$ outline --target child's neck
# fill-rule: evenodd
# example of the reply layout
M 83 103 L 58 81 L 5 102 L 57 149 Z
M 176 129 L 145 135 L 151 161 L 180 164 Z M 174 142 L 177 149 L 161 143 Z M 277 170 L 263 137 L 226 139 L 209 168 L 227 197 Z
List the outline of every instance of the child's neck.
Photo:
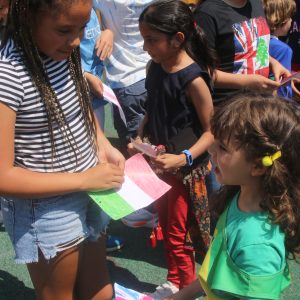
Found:
M 248 212 L 258 212 L 262 211 L 260 204 L 264 197 L 262 190 L 262 188 L 258 185 L 250 185 L 246 186 L 241 186 L 241 189 L 238 201 L 238 206 L 241 211 Z
M 166 60 L 162 62 L 161 63 L 162 68 L 168 73 L 174 73 L 181 70 L 189 65 L 194 62 L 190 56 L 188 55 L 184 49 L 181 49 L 174 55 L 170 57 Z
M 248 0 L 223 0 L 223 2 L 224 2 L 230 6 L 236 8 L 241 8 L 245 6 L 247 4 Z

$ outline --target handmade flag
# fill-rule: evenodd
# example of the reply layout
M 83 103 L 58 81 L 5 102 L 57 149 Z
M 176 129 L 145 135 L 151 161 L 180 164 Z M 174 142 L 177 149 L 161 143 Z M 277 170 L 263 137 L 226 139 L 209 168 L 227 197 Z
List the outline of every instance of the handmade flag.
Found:
M 115 189 L 104 191 L 88 193 L 91 198 L 100 206 L 103 211 L 109 215 L 112 219 L 117 220 L 126 216 L 141 208 L 146 207 L 159 198 L 169 190 L 172 187 L 159 179 L 148 164 L 142 154 L 136 154 L 127 160 L 125 164 L 125 173 L 124 182 L 119 190 L 115 190 Z
M 112 89 L 108 86 L 104 84 L 103 85 L 103 96 L 105 100 L 117 106 L 118 110 L 120 114 L 120 116 L 126 127 L 126 118 L 123 110 L 117 98 Z
M 124 287 L 116 283 L 114 284 L 115 296 L 115 300 L 153 300 L 153 298 L 152 297 L 138 292 Z

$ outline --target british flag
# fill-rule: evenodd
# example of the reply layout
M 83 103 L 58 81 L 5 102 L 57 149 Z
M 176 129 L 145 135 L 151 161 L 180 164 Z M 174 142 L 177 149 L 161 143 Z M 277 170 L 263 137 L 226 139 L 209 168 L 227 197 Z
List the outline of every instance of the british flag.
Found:
M 258 17 L 247 20 L 240 23 L 235 23 L 233 26 L 235 53 L 234 60 L 234 68 L 233 72 L 240 74 L 260 74 L 267 77 L 269 74 L 269 51 L 270 33 L 269 28 L 266 21 L 264 17 Z

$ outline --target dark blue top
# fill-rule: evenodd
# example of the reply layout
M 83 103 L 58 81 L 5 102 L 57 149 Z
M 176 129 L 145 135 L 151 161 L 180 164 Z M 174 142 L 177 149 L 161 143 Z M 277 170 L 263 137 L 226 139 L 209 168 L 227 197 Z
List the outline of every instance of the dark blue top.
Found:
M 160 64 L 152 62 L 151 63 L 146 79 L 146 87 L 148 94 L 146 109 L 148 116 L 148 122 L 145 129 L 145 133 L 149 135 L 150 142 L 156 145 L 161 144 L 166 146 L 168 153 L 179 154 L 182 150 L 190 148 L 200 137 L 203 131 L 195 109 L 191 101 L 188 101 L 186 94 L 187 85 L 193 80 L 198 77 L 202 77 L 209 88 L 211 83 L 208 73 L 200 68 L 198 64 L 194 63 L 175 73 L 168 73 L 164 71 Z M 207 152 L 194 160 L 194 165 L 207 160 Z
M 287 69 L 291 72 L 292 55 L 293 55 L 292 49 L 285 43 L 279 40 L 275 37 L 271 37 L 269 48 L 269 52 L 271 57 L 275 58 L 278 61 Z M 292 98 L 292 90 L 291 83 L 287 85 L 279 88 L 278 91 L 278 95 L 285 98 L 290 99 Z
M 288 37 L 288 43 L 291 48 L 293 52 L 293 70 L 296 71 L 300 71 L 300 0 L 296 0 L 296 6 L 297 6 L 296 10 L 296 14 L 294 15 L 292 24 Z

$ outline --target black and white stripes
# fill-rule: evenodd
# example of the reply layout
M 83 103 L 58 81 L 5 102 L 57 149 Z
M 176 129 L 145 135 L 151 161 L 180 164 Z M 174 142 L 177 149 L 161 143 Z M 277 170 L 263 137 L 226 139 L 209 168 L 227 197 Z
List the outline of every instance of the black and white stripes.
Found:
M 53 160 L 52 159 L 50 136 L 45 108 L 44 104 L 27 71 L 26 70 L 19 52 L 14 46 L 13 42 L 9 41 L 0 53 L 0 102 L 4 103 L 16 112 L 15 137 L 15 164 L 30 170 L 40 172 L 79 172 L 87 169 L 95 165 L 97 160 L 84 125 L 84 120 L 80 108 L 74 85 L 70 75 L 67 60 L 61 61 L 55 61 L 45 57 L 44 64 L 51 84 L 56 94 L 65 116 L 74 139 L 74 147 L 72 148 L 57 126 L 53 130 L 56 153 Z M 72 141 L 72 137 L 70 133 L 69 139 Z M 75 156 L 74 148 L 76 152 Z

